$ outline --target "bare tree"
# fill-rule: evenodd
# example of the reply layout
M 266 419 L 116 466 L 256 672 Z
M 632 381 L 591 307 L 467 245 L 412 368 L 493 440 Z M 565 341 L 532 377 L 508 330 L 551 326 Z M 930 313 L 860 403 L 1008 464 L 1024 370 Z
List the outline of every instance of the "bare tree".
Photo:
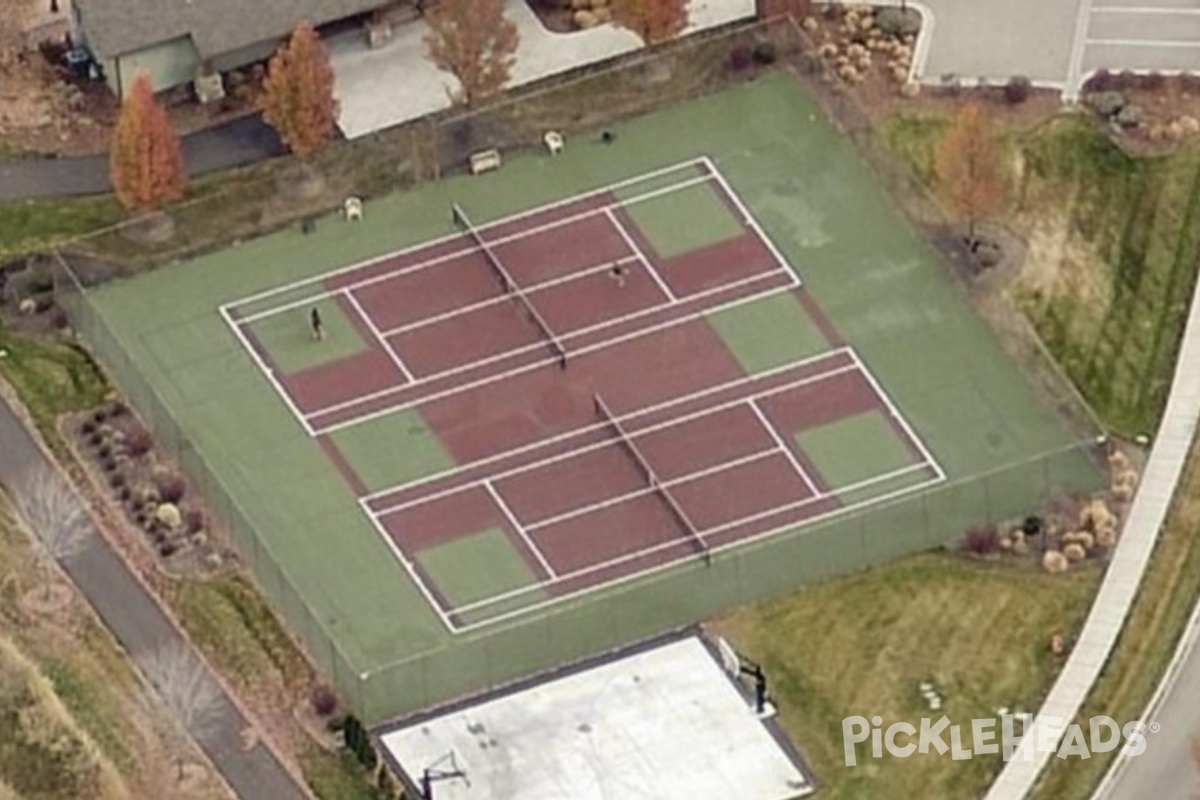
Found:
M 70 487 L 65 478 L 49 467 L 44 466 L 28 471 L 14 488 L 17 509 L 32 534 L 39 568 L 42 574 L 47 600 L 54 582 L 58 562 L 77 554 L 83 550 L 89 540 L 83 504 Z
M 146 677 L 157 692 L 174 725 L 177 738 L 177 759 L 178 779 L 183 780 L 185 760 L 183 754 L 189 741 L 194 741 L 198 745 L 212 738 L 217 732 L 222 694 L 201 661 L 180 641 L 159 647 L 150 653 L 142 664 Z

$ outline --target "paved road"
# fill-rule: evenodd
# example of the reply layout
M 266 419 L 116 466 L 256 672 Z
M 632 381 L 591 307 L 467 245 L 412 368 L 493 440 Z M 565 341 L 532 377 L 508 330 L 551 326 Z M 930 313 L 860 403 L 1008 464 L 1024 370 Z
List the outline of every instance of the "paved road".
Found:
M 0 160 L 0 200 L 106 193 L 110 190 L 108 159 L 103 156 L 57 159 L 24 159 Z M 252 163 L 282 154 L 284 150 L 275 132 L 256 115 L 252 115 L 185 137 L 182 144 L 185 161 L 192 176 Z
M 1168 689 L 1161 697 L 1149 721 L 1161 726 L 1158 733 L 1149 735 L 1146 752 L 1135 758 L 1122 759 L 1117 766 L 1114 777 L 1093 800 L 1145 800 L 1149 798 L 1200 798 L 1200 765 L 1193 756 L 1192 742 L 1200 740 L 1200 623 L 1200 611 L 1192 620 L 1190 642 Z
M 186 646 L 185 641 L 108 543 L 89 523 L 86 547 L 63 563 L 64 568 L 95 609 L 103 621 L 139 667 L 144 667 L 147 657 L 161 647 Z M 297 784 L 271 751 L 259 743 L 246 750 L 242 748 L 242 732 L 249 726 L 247 721 L 222 690 L 214 727 L 200 744 L 235 793 L 245 800 L 306 800 L 311 797 L 304 788 Z M 35 444 L 21 421 L 4 399 L 0 396 L 0 481 L 9 486 L 19 485 L 28 471 L 49 466 L 42 452 Z

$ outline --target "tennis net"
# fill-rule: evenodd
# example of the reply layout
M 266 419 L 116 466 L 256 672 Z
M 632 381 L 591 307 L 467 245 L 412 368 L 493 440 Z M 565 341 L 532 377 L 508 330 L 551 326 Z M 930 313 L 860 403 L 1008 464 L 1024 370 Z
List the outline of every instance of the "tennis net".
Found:
M 597 416 L 608 424 L 615 433 L 618 439 L 638 466 L 650 487 L 660 495 L 686 532 L 689 534 L 706 564 L 711 564 L 711 550 L 698 529 L 683 510 L 674 496 L 667 489 L 616 417 L 611 412 L 599 393 L 593 395 L 594 403 Z
M 452 207 L 453 219 L 459 228 L 470 235 L 491 266 L 498 279 L 505 294 L 515 298 L 523 307 L 528 316 L 539 329 L 555 356 L 560 366 L 565 369 L 567 365 L 567 352 L 560 339 L 530 301 L 491 247 L 484 239 L 459 204 L 453 202 Z

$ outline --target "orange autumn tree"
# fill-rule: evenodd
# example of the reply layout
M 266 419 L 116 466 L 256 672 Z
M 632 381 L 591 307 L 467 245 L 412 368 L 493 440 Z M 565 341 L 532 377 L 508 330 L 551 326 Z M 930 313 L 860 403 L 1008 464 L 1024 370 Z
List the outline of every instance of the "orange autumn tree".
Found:
M 143 71 L 137 75 L 122 106 L 110 145 L 110 178 L 119 201 L 127 210 L 144 213 L 160 210 L 163 206 L 182 197 L 186 183 L 186 171 L 178 138 L 165 111 L 157 104 L 149 75 Z
M 631 31 L 640 37 L 646 45 L 651 45 L 666 41 L 677 36 L 686 28 L 689 18 L 689 0 L 612 0 L 611 7 L 613 20 L 615 24 Z
M 447 91 L 453 103 L 469 106 L 501 91 L 510 79 L 520 35 L 515 24 L 504 16 L 505 0 L 440 0 L 426 15 L 429 28 L 425 41 L 427 55 L 437 68 L 451 74 L 458 80 L 459 89 Z
M 979 221 L 995 213 L 1003 204 L 1005 195 L 1005 182 L 994 131 L 986 110 L 980 103 L 970 103 L 958 113 L 951 127 L 939 141 L 935 152 L 934 167 L 937 192 L 951 212 L 967 224 L 967 242 L 972 246 L 977 245 L 976 226 Z
M 309 23 L 301 23 L 270 60 L 260 105 L 265 121 L 273 127 L 290 151 L 303 159 L 321 150 L 333 138 L 338 106 L 333 94 L 334 78 L 328 52 L 314 27 Z

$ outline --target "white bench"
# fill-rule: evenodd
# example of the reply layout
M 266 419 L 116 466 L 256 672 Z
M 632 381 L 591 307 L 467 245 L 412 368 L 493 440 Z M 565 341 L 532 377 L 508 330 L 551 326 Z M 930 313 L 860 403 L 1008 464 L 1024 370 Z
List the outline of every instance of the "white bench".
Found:
M 477 152 L 470 156 L 470 170 L 474 175 L 500 168 L 502 162 L 500 153 L 496 148 Z

